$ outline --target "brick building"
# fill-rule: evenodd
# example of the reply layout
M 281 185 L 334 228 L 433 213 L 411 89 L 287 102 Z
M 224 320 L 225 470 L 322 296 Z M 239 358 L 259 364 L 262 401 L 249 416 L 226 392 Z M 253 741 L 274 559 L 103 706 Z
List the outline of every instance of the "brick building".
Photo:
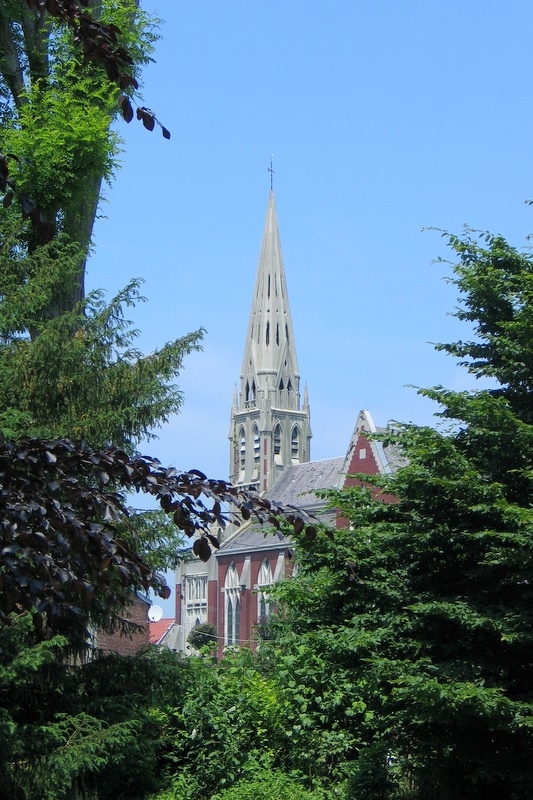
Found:
M 379 442 L 366 437 L 377 430 L 368 411 L 360 411 L 346 453 L 339 457 L 314 462 L 310 460 L 311 427 L 308 391 L 300 392 L 300 378 L 273 191 L 269 195 L 266 219 L 244 350 L 239 386 L 234 389 L 230 420 L 230 480 L 235 485 L 252 488 L 282 504 L 302 507 L 331 524 L 344 524 L 315 494 L 320 489 L 339 488 L 351 482 L 350 473 L 386 474 L 396 467 L 394 455 Z M 177 650 L 188 651 L 187 636 L 197 624 L 209 622 L 216 628 L 219 654 L 226 648 L 254 641 L 256 628 L 270 615 L 269 587 L 291 570 L 291 541 L 248 521 L 240 527 L 217 532 L 222 545 L 206 564 L 196 558 L 179 565 L 176 576 L 176 602 Z
M 131 622 L 138 626 L 137 630 L 131 634 L 109 633 L 98 630 L 93 637 L 92 646 L 102 652 L 108 654 L 117 654 L 125 656 L 133 656 L 146 649 L 149 644 L 149 630 L 148 611 L 151 604 L 149 598 L 133 592 L 131 598 L 131 603 L 123 610 L 122 615 L 127 622 Z

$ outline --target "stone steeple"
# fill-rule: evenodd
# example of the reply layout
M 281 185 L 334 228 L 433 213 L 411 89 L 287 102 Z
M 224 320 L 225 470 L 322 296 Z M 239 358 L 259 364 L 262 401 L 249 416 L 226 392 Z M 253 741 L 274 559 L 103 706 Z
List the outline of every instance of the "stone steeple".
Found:
M 306 388 L 302 407 L 300 395 L 300 381 L 274 197 L 271 189 L 270 194 L 241 370 L 239 395 L 235 391 L 231 410 L 230 443 L 230 479 L 232 483 L 254 487 L 259 491 L 267 491 L 287 465 L 309 461 L 311 432 L 308 398 Z

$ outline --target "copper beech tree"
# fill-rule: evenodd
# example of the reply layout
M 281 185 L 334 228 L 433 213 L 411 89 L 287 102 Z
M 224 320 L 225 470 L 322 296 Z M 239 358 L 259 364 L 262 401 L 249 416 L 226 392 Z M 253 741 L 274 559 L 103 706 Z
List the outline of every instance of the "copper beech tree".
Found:
M 27 438 L 0 444 L 0 523 L 2 530 L 0 557 L 0 623 L 8 623 L 10 615 L 35 609 L 37 622 L 44 630 L 61 630 L 64 620 L 69 630 L 77 618 L 83 628 L 88 620 L 102 624 L 112 623 L 128 601 L 132 589 L 153 589 L 164 598 L 171 594 L 162 576 L 152 571 L 143 559 L 142 543 L 128 527 L 128 513 L 123 492 L 137 491 L 153 496 L 178 527 L 189 537 L 195 536 L 192 550 L 205 562 L 219 543 L 210 526 L 252 517 L 279 527 L 278 515 L 282 515 L 298 532 L 306 528 L 310 536 L 314 535 L 312 519 L 296 509 L 284 509 L 252 493 L 233 487 L 224 481 L 209 479 L 199 471 L 182 472 L 164 467 L 155 459 L 144 456 L 130 457 L 125 451 L 112 447 L 96 449 L 64 439 L 44 440 Z

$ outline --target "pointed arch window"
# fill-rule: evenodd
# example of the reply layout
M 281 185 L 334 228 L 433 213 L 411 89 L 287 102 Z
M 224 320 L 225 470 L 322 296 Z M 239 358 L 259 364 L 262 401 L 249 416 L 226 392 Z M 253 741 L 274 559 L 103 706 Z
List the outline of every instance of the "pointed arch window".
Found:
M 282 434 L 281 425 L 278 423 L 275 428 L 274 435 L 274 455 L 280 455 L 281 451 L 281 436 Z
M 235 564 L 233 562 L 228 569 L 225 580 L 225 636 L 224 641 L 226 646 L 237 646 L 240 642 L 240 625 L 241 603 L 241 588 L 239 582 L 239 578 Z
M 260 438 L 258 426 L 254 423 L 253 430 L 253 439 L 254 445 L 253 443 L 254 453 L 254 463 L 259 465 L 260 457 Z
M 276 344 L 279 345 L 279 323 L 276 323 Z
M 208 592 L 208 577 L 205 573 L 204 575 L 190 575 L 185 578 L 185 624 L 187 632 L 192 630 L 195 626 L 208 620 L 207 608 Z
M 266 344 L 268 347 L 270 340 L 270 325 L 269 321 L 267 321 L 266 326 L 266 336 L 265 338 Z
M 273 605 L 271 600 L 270 591 L 273 581 L 272 570 L 268 559 L 264 559 L 259 569 L 257 586 L 258 590 L 258 623 L 263 624 L 267 622 L 273 610 Z
M 247 403 L 254 403 L 255 401 L 256 388 L 255 379 L 252 379 L 251 384 L 248 378 L 246 382 L 245 393 L 245 399 Z
M 239 478 L 239 482 L 243 482 L 245 477 L 246 455 L 246 440 L 244 426 L 240 426 L 239 435 L 238 439 L 239 443 L 239 467 L 240 471 Z
M 255 423 L 252 430 L 253 438 L 253 451 L 254 465 L 252 477 L 252 480 L 258 480 L 259 475 L 260 455 L 260 436 L 258 427 Z
M 279 422 L 275 427 L 274 431 L 273 446 L 274 463 L 281 466 L 283 465 L 283 462 L 281 454 L 282 432 L 281 424 L 280 426 Z
M 299 463 L 300 459 L 300 432 L 298 426 L 294 426 L 291 436 L 291 459 L 292 463 Z

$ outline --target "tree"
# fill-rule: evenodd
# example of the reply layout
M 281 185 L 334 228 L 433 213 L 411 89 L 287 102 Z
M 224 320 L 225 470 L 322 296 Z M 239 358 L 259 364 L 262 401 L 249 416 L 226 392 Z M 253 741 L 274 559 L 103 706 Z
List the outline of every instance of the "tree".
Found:
M 136 657 L 100 656 L 74 666 L 68 656 L 68 643 L 58 634 L 47 641 L 36 641 L 31 615 L 22 615 L 0 633 L 0 800 L 61 800 L 141 798 L 161 785 L 160 762 L 161 736 L 163 732 L 164 708 L 180 704 L 189 680 L 189 671 L 186 662 L 167 650 L 150 650 Z
M 193 649 L 200 650 L 207 645 L 212 651 L 218 646 L 217 629 L 213 624 L 206 622 L 203 623 L 198 623 L 190 632 L 187 638 L 187 642 Z
M 193 471 L 186 474 L 162 467 L 155 459 L 128 456 L 125 451 L 110 447 L 99 450 L 65 440 L 26 439 L 0 443 L 0 520 L 2 531 L 0 554 L 0 799 L 135 797 L 157 785 L 159 762 L 157 741 L 164 732 L 166 716 L 150 706 L 158 686 L 166 686 L 166 704 L 175 707 L 178 672 L 170 677 L 160 672 L 161 661 L 106 659 L 87 662 L 91 627 L 129 630 L 123 613 L 134 589 L 153 589 L 166 598 L 170 593 L 162 577 L 153 570 L 154 565 L 167 566 L 166 558 L 175 559 L 176 553 L 154 552 L 163 533 L 139 525 L 136 516 L 132 525 L 122 492 L 136 490 L 152 495 L 177 527 L 189 536 L 196 534 L 193 550 L 206 561 L 219 543 L 211 533 L 213 523 L 224 526 L 227 518 L 221 504 L 239 508 L 244 516 L 266 519 L 281 509 L 264 500 Z M 291 510 L 289 516 L 300 521 Z
M 168 792 L 163 793 L 161 799 L 176 800 L 187 797 L 191 800 L 202 800 L 232 785 L 240 779 L 268 772 L 272 781 L 276 776 L 268 771 L 281 762 L 286 741 L 283 712 L 274 678 L 262 674 L 257 670 L 252 652 L 244 648 L 228 654 L 221 662 L 211 658 L 190 656 L 188 660 L 188 679 L 179 705 L 167 707 L 161 735 L 161 767 L 170 784 Z
M 321 534 L 313 545 L 302 541 L 300 579 L 282 588 L 288 632 L 278 631 L 290 680 L 301 680 L 303 665 L 299 656 L 314 664 L 320 656 L 324 671 L 315 670 L 314 695 L 337 694 L 337 704 L 321 712 L 309 697 L 314 723 L 327 729 L 340 724 L 351 736 L 352 750 L 338 754 L 338 762 L 351 777 L 351 797 L 488 800 L 504 796 L 520 800 L 530 799 L 533 774 L 529 756 L 533 742 L 533 594 L 533 419 L 531 414 L 533 385 L 533 258 L 509 246 L 502 238 L 466 231 L 462 237 L 449 236 L 449 244 L 458 257 L 453 279 L 462 300 L 456 316 L 473 323 L 475 339 L 437 346 L 459 359 L 474 376 L 491 379 L 495 388 L 459 393 L 438 387 L 421 392 L 440 404 L 439 416 L 449 426 L 440 430 L 399 425 L 387 435 L 410 462 L 393 476 L 359 476 L 363 485 L 331 494 L 330 499 L 351 522 L 350 530 L 335 533 L 335 544 Z M 372 484 L 397 500 L 387 504 L 371 497 Z M 358 703 L 359 713 L 347 711 Z
M 194 553 L 206 562 L 219 544 L 210 527 L 215 524 L 224 527 L 228 518 L 249 517 L 253 513 L 258 521 L 264 521 L 284 509 L 251 493 L 231 486 L 224 481 L 208 479 L 198 471 L 180 473 L 173 468 L 163 468 L 157 460 L 138 456 L 131 459 L 125 452 L 112 447 L 98 450 L 66 440 L 40 440 L 28 438 L 4 443 L 0 447 L 0 518 L 2 522 L 2 549 L 0 553 L 0 623 L 8 623 L 11 614 L 35 609 L 41 616 L 38 621 L 44 624 L 67 617 L 70 631 L 76 631 L 75 618 L 80 621 L 82 639 L 86 638 L 88 622 L 107 624 L 126 603 L 130 590 L 154 588 L 165 596 L 170 595 L 164 581 L 143 560 L 143 541 L 135 527 L 128 532 L 128 512 L 122 492 L 135 490 L 154 496 L 179 529 L 189 536 L 198 535 L 193 544 Z M 306 517 L 291 511 L 286 514 L 298 527 Z M 223 512 L 222 503 L 231 504 L 232 512 Z
M 63 279 L 70 262 L 76 269 L 76 258 L 69 262 L 70 245 L 54 240 L 25 259 L 24 270 L 31 261 L 32 271 L 27 280 L 19 281 L 17 257 L 5 247 L 10 243 L 0 233 L 0 309 L 0 426 L 8 436 L 27 434 L 39 437 L 67 437 L 88 441 L 97 446 L 112 442 L 131 451 L 140 440 L 153 438 L 153 431 L 181 408 L 182 394 L 172 382 L 179 374 L 186 355 L 200 348 L 201 330 L 182 337 L 145 356 L 133 344 L 138 333 L 124 317 L 124 309 L 143 299 L 139 292 L 140 281 L 133 281 L 108 303 L 104 302 L 101 291 L 93 293 L 72 310 L 52 319 L 41 320 L 41 312 L 55 296 L 55 283 Z M 55 257 L 61 253 L 61 264 Z
M 49 241 L 58 230 L 79 247 L 75 268 L 47 309 L 47 315 L 54 316 L 73 308 L 84 296 L 84 274 L 102 183 L 112 178 L 120 145 L 117 135 L 111 128 L 112 121 L 121 110 L 128 121 L 133 114 L 128 96 L 138 89 L 139 67 L 149 59 L 154 38 L 153 25 L 138 7 L 137 0 L 103 1 L 87 0 L 81 4 L 64 0 L 1 0 L 0 5 L 0 95 L 4 102 L 0 109 L 3 132 L 2 150 L 9 155 L 0 159 L 0 189 L 7 192 L 3 205 L 10 205 L 14 196 L 20 200 L 24 217 L 35 223 L 28 231 L 27 245 L 30 252 Z M 140 107 L 138 115 L 148 129 L 155 125 L 154 113 Z

